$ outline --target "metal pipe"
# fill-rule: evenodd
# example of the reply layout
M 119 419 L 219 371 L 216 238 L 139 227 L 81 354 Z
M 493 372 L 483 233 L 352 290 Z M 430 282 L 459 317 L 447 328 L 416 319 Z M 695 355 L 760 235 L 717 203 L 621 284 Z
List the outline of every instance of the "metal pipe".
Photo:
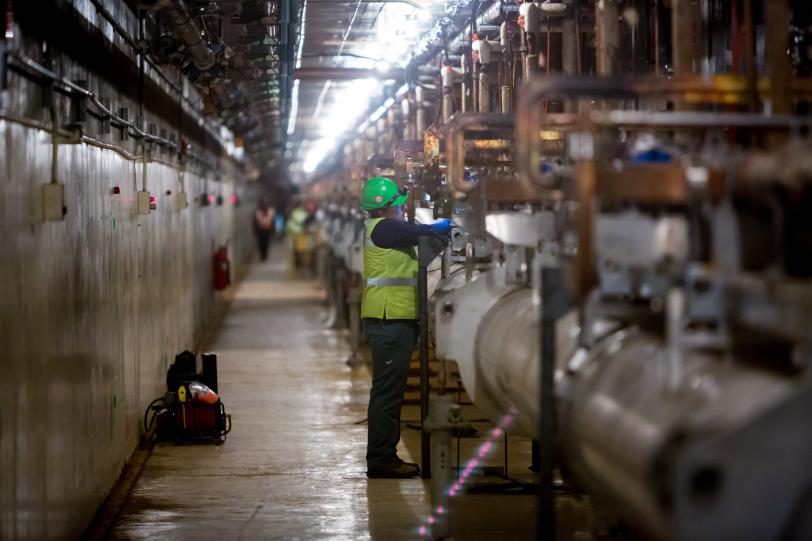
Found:
M 216 61 L 216 56 L 202 40 L 200 31 L 194 22 L 183 0 L 172 0 L 161 12 L 166 16 L 176 35 L 182 40 L 190 54 L 192 61 L 196 68 L 202 71 L 206 71 L 213 67 Z
M 550 118 L 539 105 L 542 100 L 557 98 L 581 99 L 585 98 L 606 99 L 619 99 L 633 97 L 656 97 L 671 98 L 689 103 L 744 103 L 748 100 L 749 85 L 745 79 L 734 76 L 683 76 L 668 80 L 652 77 L 627 80 L 609 78 L 537 76 L 520 88 L 517 98 L 516 110 L 517 170 L 524 173 L 519 177 L 528 189 L 547 188 L 546 177 L 541 174 L 539 157 L 536 150 L 541 145 L 539 128 L 548 124 Z M 794 95 L 798 97 L 807 95 L 811 89 L 806 85 L 794 80 Z M 784 117 L 779 120 L 788 127 L 798 126 L 797 121 Z M 707 117 L 716 121 L 725 120 L 719 117 Z M 762 90 L 768 89 L 770 84 L 764 83 Z M 735 123 L 738 117 L 733 116 L 730 120 Z M 765 120 L 763 125 L 769 125 L 770 121 Z
M 442 97 L 442 112 L 443 124 L 448 124 L 449 120 L 453 114 L 454 105 L 453 100 L 453 96 L 449 93 L 444 93 Z
M 533 76 L 538 70 L 538 60 L 539 58 L 537 54 L 528 54 L 523 57 L 523 76 L 525 81 L 530 80 Z M 549 66 L 549 57 L 547 60 Z
M 577 36 L 575 20 L 571 19 L 567 19 L 562 22 L 563 27 L 562 40 L 562 62 L 564 74 L 572 76 L 578 74 L 577 56 L 576 52 L 578 35 Z
M 484 66 L 480 73 L 478 83 L 478 109 L 480 113 L 491 113 L 491 94 L 490 90 L 491 84 L 490 76 L 487 69 Z
M 58 113 L 56 96 L 53 90 L 49 90 L 50 95 L 49 112 L 51 120 L 51 135 L 52 149 L 51 172 L 50 183 L 54 184 L 58 184 L 58 158 L 59 136 L 60 126 Z
M 429 364 L 428 289 L 428 263 L 422 264 L 423 260 L 428 258 L 426 254 L 432 253 L 429 237 L 419 237 L 418 252 L 420 264 L 418 268 L 418 282 L 419 336 L 420 386 L 421 449 L 421 478 L 426 479 L 431 479 L 431 444 L 430 435 L 425 425 L 429 416 Z
M 654 5 L 654 44 L 655 66 L 655 75 L 659 76 L 661 72 L 661 40 L 660 35 L 661 31 L 660 28 L 661 4 L 662 0 L 655 0 Z
M 790 503 L 776 505 L 768 487 L 775 486 L 775 446 L 768 444 L 782 429 L 776 417 L 753 433 L 754 424 L 767 412 L 790 400 L 796 388 L 791 379 L 715 354 L 686 350 L 684 361 L 685 376 L 676 388 L 670 387 L 663 358 L 668 352 L 661 338 L 628 330 L 617 334 L 599 345 L 581 370 L 575 371 L 560 421 L 563 456 L 578 478 L 597 496 L 609 497 L 622 515 L 653 539 L 732 539 L 741 538 L 780 539 L 798 495 L 791 482 L 782 485 L 782 498 Z M 749 446 L 732 434 L 749 431 L 751 440 L 762 444 Z M 722 486 L 703 482 L 702 471 L 711 471 L 710 479 L 718 479 Z M 796 446 L 779 437 L 778 448 Z M 636 374 L 631 388 L 628 374 Z M 742 484 L 735 481 L 741 476 L 747 478 Z M 668 471 L 667 477 L 654 473 Z
M 442 112 L 443 124 L 447 123 L 453 113 L 454 106 L 453 97 L 453 87 L 454 75 L 453 68 L 449 65 L 441 67 L 442 96 Z
M 537 530 L 539 539 L 554 539 L 556 514 L 553 482 L 554 472 L 554 451 L 556 439 L 556 401 L 555 378 L 558 356 L 557 325 L 569 308 L 569 303 L 563 286 L 560 266 L 545 263 L 540 267 L 540 294 L 542 301 L 540 308 L 539 354 L 538 403 L 539 412 L 537 440 L 539 444 L 539 492 L 538 496 L 539 522 Z
M 615 0 L 605 0 L 596 3 L 596 34 L 598 75 L 611 76 L 619 75 L 620 60 L 618 55 L 620 47 L 620 31 L 618 5 Z
M 750 111 L 756 111 L 758 106 L 758 96 L 757 81 L 758 77 L 757 68 L 756 33 L 752 0 L 744 0 L 744 26 L 746 50 L 745 49 L 746 67 L 746 77 L 748 88 L 748 106 Z
M 681 75 L 695 73 L 698 67 L 695 56 L 695 36 L 693 27 L 692 0 L 672 0 L 672 46 L 674 67 L 677 73 Z
M 424 95 L 424 91 L 422 87 L 418 86 L 415 90 L 416 110 L 416 124 L 417 138 L 422 139 L 426 126 L 425 114 Z
M 685 320 L 685 292 L 680 288 L 673 288 L 666 294 L 666 335 L 668 387 L 672 390 L 676 390 L 681 382 L 683 369 L 684 330 Z
M 767 26 L 767 50 L 769 75 L 771 83 L 770 90 L 771 113 L 776 114 L 789 114 L 791 110 L 790 91 L 791 93 L 792 69 L 787 51 L 787 26 L 790 20 L 790 14 L 787 0 L 772 0 L 765 3 Z
M 555 341 L 555 390 L 558 404 L 556 418 L 563 462 L 591 492 L 614 504 L 620 515 L 654 539 L 780 539 L 807 490 L 810 470 L 804 458 L 812 447 L 812 437 L 807 429 L 811 394 L 808 382 L 741 362 L 725 353 L 686 349 L 682 357 L 683 376 L 673 388 L 668 379 L 668 345 L 662 337 L 632 329 L 601 333 L 590 351 L 579 349 L 573 331 L 579 319 L 570 311 L 545 339 Z M 542 339 L 539 310 L 528 288 L 496 291 L 489 275 L 451 289 L 444 286 L 436 300 L 435 318 L 438 326 L 438 351 L 443 357 L 455 360 L 475 404 L 487 415 L 497 417 L 516 408 L 511 432 L 535 438 L 543 411 L 538 402 Z M 768 489 L 781 479 L 782 498 L 776 498 Z M 702 473 L 710 469 L 720 484 L 705 483 Z M 605 321 L 590 323 L 590 328 L 607 328 Z M 795 414 L 785 415 L 784 407 L 792 407 Z M 786 460 L 775 460 L 775 452 Z
M 502 86 L 501 89 L 501 102 L 500 100 L 502 114 L 510 114 L 512 110 L 512 87 L 508 86 Z
M 446 132 L 446 141 L 448 158 L 447 181 L 449 188 L 455 195 L 460 196 L 469 192 L 477 185 L 464 182 L 464 146 L 465 132 L 471 130 L 480 130 L 498 128 L 512 131 L 514 125 L 513 116 L 497 113 L 485 113 L 481 114 L 465 113 L 457 113 L 452 116 L 447 123 Z

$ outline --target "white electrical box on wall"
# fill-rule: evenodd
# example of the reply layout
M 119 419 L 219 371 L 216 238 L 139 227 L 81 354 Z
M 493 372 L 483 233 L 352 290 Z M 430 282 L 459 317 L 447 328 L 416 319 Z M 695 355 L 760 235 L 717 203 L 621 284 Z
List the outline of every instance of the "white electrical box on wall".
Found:
M 177 193 L 176 206 L 178 210 L 184 209 L 188 207 L 188 197 L 186 192 L 182 191 Z
M 49 183 L 42 186 L 42 217 L 43 221 L 59 221 L 63 220 L 65 215 L 64 192 L 64 185 L 57 183 Z
M 143 190 L 137 192 L 137 202 L 138 214 L 150 214 L 151 210 L 151 195 L 149 191 Z

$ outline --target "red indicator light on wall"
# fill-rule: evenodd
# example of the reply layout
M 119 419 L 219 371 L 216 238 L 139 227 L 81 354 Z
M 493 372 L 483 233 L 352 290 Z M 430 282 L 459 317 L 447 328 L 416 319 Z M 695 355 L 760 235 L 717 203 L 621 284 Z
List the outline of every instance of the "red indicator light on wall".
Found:
M 234 194 L 233 193 L 230 197 L 230 200 L 233 205 L 237 205 L 238 201 L 238 196 Z
M 112 192 L 115 196 L 116 195 L 120 194 L 120 187 L 116 186 L 114 186 L 112 190 Z
M 214 194 L 210 194 L 208 197 L 209 204 L 210 203 L 215 203 L 216 199 L 216 197 Z

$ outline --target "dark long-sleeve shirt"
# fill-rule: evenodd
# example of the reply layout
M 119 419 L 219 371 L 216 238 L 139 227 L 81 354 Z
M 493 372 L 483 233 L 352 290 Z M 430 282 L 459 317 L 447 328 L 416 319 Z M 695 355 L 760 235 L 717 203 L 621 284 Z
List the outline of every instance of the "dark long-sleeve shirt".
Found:
M 413 224 L 406 222 L 390 219 L 383 219 L 376 225 L 371 234 L 371 240 L 377 247 L 389 249 L 403 248 L 417 245 L 419 236 L 436 236 L 432 229 L 429 225 L 419 224 Z

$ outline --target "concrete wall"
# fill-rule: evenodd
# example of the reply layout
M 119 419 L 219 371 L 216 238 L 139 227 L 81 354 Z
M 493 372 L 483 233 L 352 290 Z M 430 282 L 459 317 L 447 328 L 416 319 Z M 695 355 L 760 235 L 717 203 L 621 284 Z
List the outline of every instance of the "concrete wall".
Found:
M 135 203 L 143 166 L 112 151 L 81 144 L 60 146 L 57 175 L 65 188 L 67 214 L 62 222 L 42 222 L 35 212 L 42 184 L 50 180 L 51 134 L 2 119 L 0 129 L 0 346 L 0 539 L 71 539 L 80 536 L 137 444 L 143 412 L 149 401 L 163 393 L 165 371 L 177 351 L 192 347 L 219 299 L 212 289 L 212 253 L 215 247 L 229 241 L 233 260 L 244 260 L 250 247 L 250 204 L 235 208 L 227 198 L 241 186 L 238 172 L 226 158 L 216 171 L 189 170 L 184 177 L 189 198 L 215 190 L 224 196 L 225 204 L 204 207 L 192 200 L 187 209 L 177 210 L 175 201 L 180 190 L 178 169 L 158 163 L 148 164 L 148 189 L 157 196 L 157 209 L 148 215 L 138 215 Z M 39 85 L 12 74 L 2 110 L 47 122 Z M 84 129 L 90 134 L 138 153 L 137 141 L 121 142 L 118 130 L 102 135 L 92 118 Z M 115 88 L 106 88 L 103 74 L 88 74 L 92 87 L 104 90 L 122 105 Z M 67 75 L 82 68 L 77 60 L 60 56 L 57 68 Z M 15 42 L 35 56 L 36 45 L 17 35 Z M 60 115 L 65 123 L 69 104 L 60 96 Z

